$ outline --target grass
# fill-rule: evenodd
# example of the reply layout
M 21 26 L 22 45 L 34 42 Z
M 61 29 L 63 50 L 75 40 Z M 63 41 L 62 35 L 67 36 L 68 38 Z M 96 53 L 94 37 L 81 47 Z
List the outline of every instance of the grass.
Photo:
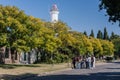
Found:
M 53 64 L 55 65 L 49 64 L 33 64 L 27 65 L 29 64 L 24 65 L 20 64 L 0 64 L 0 75 L 4 74 L 9 75 L 19 75 L 28 73 L 35 74 L 41 74 L 41 73 L 53 71 L 63 69 L 68 68 L 68 63 L 62 63 L 58 64 Z
M 7 69 L 13 69 L 19 67 L 41 67 L 39 65 L 35 65 L 31 64 L 32 65 L 27 65 L 15 64 L 0 64 L 0 68 Z

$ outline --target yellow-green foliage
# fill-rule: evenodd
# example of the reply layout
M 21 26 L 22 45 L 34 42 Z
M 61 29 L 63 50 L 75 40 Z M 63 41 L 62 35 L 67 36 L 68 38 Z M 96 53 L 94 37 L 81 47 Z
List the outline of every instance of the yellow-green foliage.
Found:
M 96 56 L 103 55 L 113 55 L 114 51 L 114 46 L 111 42 L 103 40 L 101 40 L 93 38 L 89 38 L 81 33 L 76 31 L 72 31 L 66 24 L 60 21 L 56 23 L 52 23 L 43 21 L 41 19 L 35 18 L 36 17 L 26 15 L 23 11 L 18 9 L 19 8 L 8 6 L 0 6 L 0 46 L 9 46 L 19 52 L 26 51 L 24 52 L 29 52 L 30 50 L 35 48 L 44 49 L 45 53 L 49 55 L 53 54 L 55 57 L 55 59 L 61 59 L 56 57 L 63 56 L 62 58 L 66 59 L 70 57 L 72 55 L 85 55 L 94 53 Z M 47 59 L 49 59 L 49 56 L 43 56 Z M 66 56 L 68 57 L 65 57 Z M 61 60 L 62 62 L 62 59 Z
M 90 41 L 92 43 L 93 51 L 94 55 L 97 56 L 104 54 L 103 53 L 103 49 L 101 43 L 99 39 L 93 38 L 91 36 Z
M 103 55 L 111 56 L 114 55 L 114 46 L 112 42 L 105 40 L 101 40 L 101 42 L 103 50 Z

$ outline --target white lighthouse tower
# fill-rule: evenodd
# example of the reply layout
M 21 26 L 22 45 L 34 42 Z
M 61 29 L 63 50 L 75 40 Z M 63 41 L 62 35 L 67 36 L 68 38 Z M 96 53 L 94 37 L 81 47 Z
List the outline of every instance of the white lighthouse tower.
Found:
M 51 9 L 50 12 L 51 18 L 51 22 L 53 22 L 54 23 L 58 21 L 58 17 L 59 11 L 56 4 L 54 4 Z

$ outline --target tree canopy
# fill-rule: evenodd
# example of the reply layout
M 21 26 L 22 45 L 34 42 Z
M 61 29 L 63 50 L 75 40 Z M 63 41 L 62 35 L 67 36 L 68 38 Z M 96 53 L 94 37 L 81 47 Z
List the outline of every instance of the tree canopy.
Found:
M 100 0 L 101 2 L 99 6 L 100 10 L 101 10 L 105 9 L 107 14 L 109 17 L 109 21 L 111 22 L 112 21 L 114 23 L 119 22 L 119 27 L 120 25 L 120 0 Z

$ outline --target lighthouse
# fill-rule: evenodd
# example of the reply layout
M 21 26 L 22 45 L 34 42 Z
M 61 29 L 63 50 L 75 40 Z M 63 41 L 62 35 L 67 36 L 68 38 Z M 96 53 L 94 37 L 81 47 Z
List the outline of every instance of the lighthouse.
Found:
M 56 23 L 58 20 L 59 11 L 56 4 L 54 4 L 51 9 L 50 11 L 51 21 L 52 23 Z

